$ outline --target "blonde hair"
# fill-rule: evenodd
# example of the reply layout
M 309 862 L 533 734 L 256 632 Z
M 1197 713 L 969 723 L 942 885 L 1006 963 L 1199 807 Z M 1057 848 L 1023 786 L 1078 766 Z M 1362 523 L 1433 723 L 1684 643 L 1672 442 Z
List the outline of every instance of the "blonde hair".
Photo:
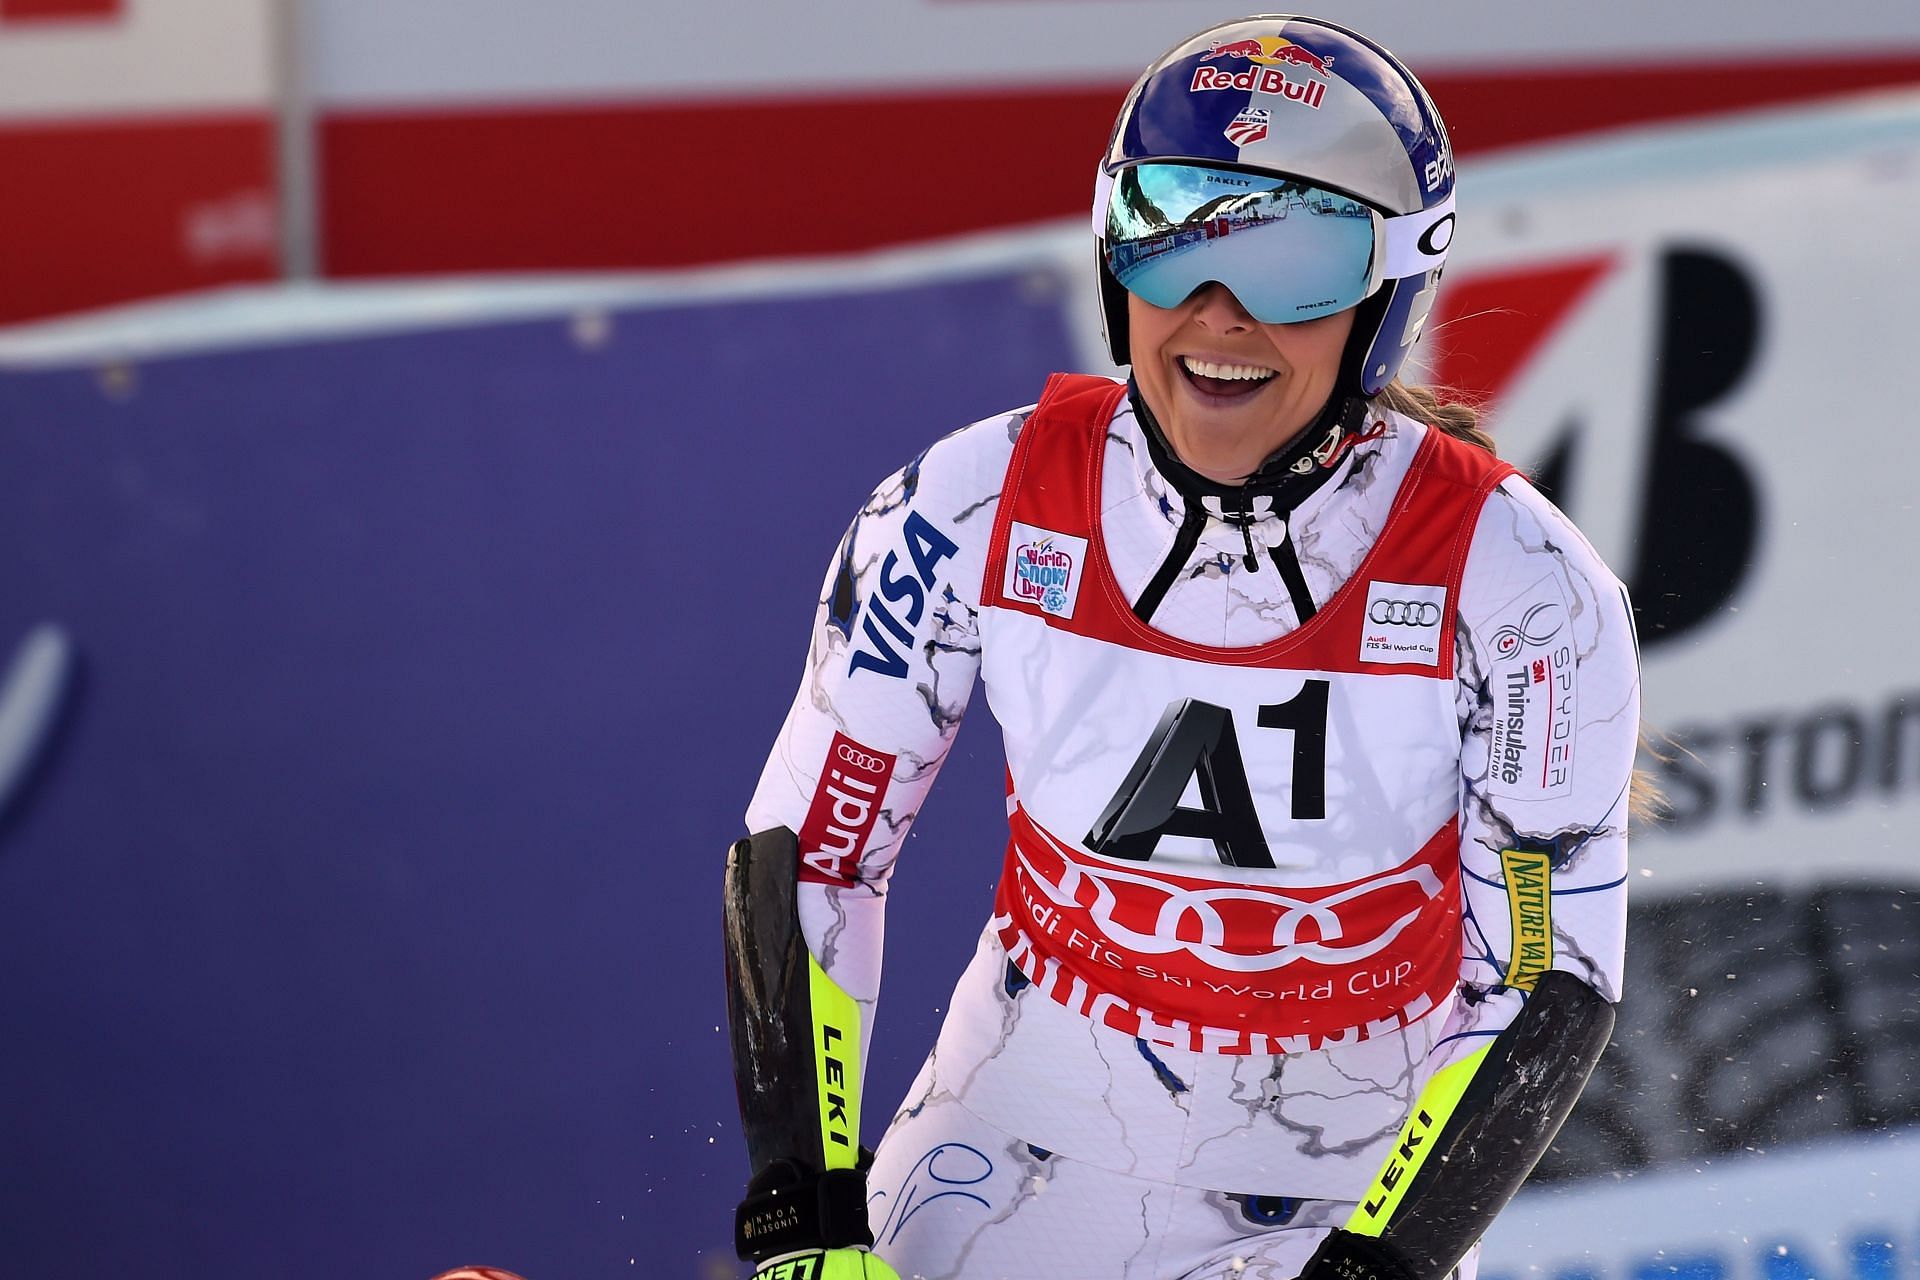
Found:
M 1396 377 L 1372 399 L 1375 404 L 1429 425 L 1498 456 L 1492 436 L 1478 425 L 1479 406 L 1449 397 L 1459 394 L 1448 389 L 1406 384 Z
M 1453 437 L 1499 456 L 1492 437 L 1479 423 L 1479 406 L 1454 397 L 1458 394 L 1440 386 L 1409 385 L 1396 378 L 1372 398 L 1375 405 L 1412 418 Z M 1661 820 L 1668 811 L 1667 799 L 1649 770 L 1637 766 L 1632 770 L 1628 794 L 1629 819 L 1642 824 Z M 1642 723 L 1639 729 L 1639 752 L 1662 763 L 1672 760 L 1672 752 L 1662 747 L 1665 737 Z

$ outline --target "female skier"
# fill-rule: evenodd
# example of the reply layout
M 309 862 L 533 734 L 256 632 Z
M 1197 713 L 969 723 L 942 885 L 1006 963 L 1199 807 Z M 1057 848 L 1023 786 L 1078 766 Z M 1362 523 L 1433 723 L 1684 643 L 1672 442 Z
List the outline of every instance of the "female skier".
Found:
M 842 541 L 824 585 L 806 672 L 728 863 L 727 924 L 735 1058 L 753 1177 L 736 1219 L 738 1248 L 768 1276 L 1071 1277 L 1471 1280 L 1478 1239 L 1554 1137 L 1608 1038 L 1622 970 L 1627 814 L 1638 719 L 1637 653 L 1624 589 L 1565 517 L 1494 453 L 1466 410 L 1395 379 L 1432 305 L 1455 220 L 1448 136 L 1425 90 L 1391 53 L 1349 29 L 1307 18 L 1264 15 L 1202 31 L 1155 61 L 1127 96 L 1098 173 L 1093 214 L 1107 340 L 1130 381 L 1056 375 L 1035 405 L 954 432 L 879 486 Z M 977 672 L 1005 736 L 1010 836 L 994 911 L 918 1080 L 870 1162 L 858 1149 L 859 1070 L 880 975 L 882 907 L 895 859 L 952 740 Z

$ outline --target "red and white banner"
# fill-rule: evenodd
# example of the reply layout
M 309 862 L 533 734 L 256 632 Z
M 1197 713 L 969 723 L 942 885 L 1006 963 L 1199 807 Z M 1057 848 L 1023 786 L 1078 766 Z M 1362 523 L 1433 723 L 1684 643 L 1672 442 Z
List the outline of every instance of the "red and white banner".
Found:
M 324 259 L 331 274 L 661 266 L 846 252 L 1082 214 L 1091 198 L 1092 171 L 1126 88 L 1156 53 L 1230 14 L 1208 0 L 1001 0 L 848 0 L 820 7 L 751 0 L 720 6 L 573 0 L 562 23 L 546 7 L 501 0 L 386 0 L 379 4 L 327 6 L 311 69 L 325 158 Z M 1573 6 L 1478 0 L 1469 19 L 1452 7 L 1359 0 L 1334 16 L 1390 46 L 1428 81 L 1462 156 L 1614 126 L 1692 116 L 1920 80 L 1920 35 L 1904 5 L 1828 6 L 1815 25 L 1786 0 L 1710 0 L 1684 5 Z M 691 174 L 724 184 L 696 201 L 676 199 L 677 181 Z
M 125 0 L 0 0 L 0 23 L 24 24 L 28 22 L 110 20 L 118 19 L 124 10 Z
M 0 0 L 0 172 L 29 175 L 0 207 L 0 322 L 277 273 L 281 214 L 306 228 L 291 251 L 335 276 L 643 268 L 847 252 L 1079 215 L 1090 197 L 1091 171 L 1125 87 L 1154 53 L 1222 16 L 1205 0 L 1031 0 L 995 4 L 990 22 L 967 0 L 855 0 L 822 8 L 749 0 L 724 7 L 571 0 L 564 12 L 502 0 L 408 0 L 302 6 L 298 38 L 281 38 L 273 0 Z M 1920 39 L 1902 5 L 1823 10 L 1816 35 L 1785 0 L 1568 9 L 1486 0 L 1468 23 L 1444 7 L 1350 4 L 1340 18 L 1384 40 L 1427 78 L 1462 156 L 1609 128 L 1920 81 Z M 286 92 L 296 155 L 279 165 L 273 112 Z M 309 175 L 292 212 L 276 208 L 277 172 Z M 679 195 L 689 174 L 720 184 L 696 201 Z
M 846 83 L 830 93 L 747 82 L 680 97 L 649 88 L 609 101 L 326 102 L 320 121 L 324 174 L 325 259 L 330 273 L 349 276 L 444 271 L 666 267 L 727 260 L 838 253 L 1079 215 L 1091 200 L 1093 167 L 1133 74 L 1117 64 L 1097 74 L 1011 79 L 980 66 L 899 82 Z M 1451 126 L 1456 153 L 1465 156 L 1622 125 L 1676 119 L 1883 85 L 1920 82 L 1920 45 L 1893 52 L 1542 67 L 1513 63 L 1437 68 L 1424 75 Z M 689 204 L 662 196 L 662 174 L 722 174 L 741 194 Z M 779 191 L 777 216 L 754 192 Z M 1141 64 L 1159 47 L 1147 42 L 1133 51 Z
M 273 277 L 278 272 L 272 0 L 0 0 L 0 172 L 8 176 L 0 223 L 0 323 L 160 294 Z

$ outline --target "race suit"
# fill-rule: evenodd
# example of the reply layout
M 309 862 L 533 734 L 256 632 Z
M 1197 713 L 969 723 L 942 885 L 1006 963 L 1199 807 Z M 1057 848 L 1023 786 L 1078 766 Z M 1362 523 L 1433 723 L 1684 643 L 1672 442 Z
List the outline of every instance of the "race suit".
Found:
M 1522 477 L 1471 444 L 1364 403 L 1274 486 L 1221 487 L 1182 467 L 1136 397 L 1108 380 L 1056 379 L 1039 406 L 985 419 L 943 438 L 879 486 L 847 532 L 826 575 L 804 678 L 748 808 L 749 829 L 800 832 L 800 921 L 811 954 L 869 1013 L 880 989 L 882 914 L 896 857 L 952 743 L 977 674 L 1006 738 L 1010 836 L 994 912 L 954 993 L 939 1039 L 883 1141 L 867 1185 L 876 1250 L 906 1276 L 1291 1276 L 1369 1188 L 1428 1079 L 1508 1026 L 1541 972 L 1561 969 L 1617 1001 L 1625 924 L 1627 794 L 1638 729 L 1638 661 L 1626 592 L 1575 528 Z

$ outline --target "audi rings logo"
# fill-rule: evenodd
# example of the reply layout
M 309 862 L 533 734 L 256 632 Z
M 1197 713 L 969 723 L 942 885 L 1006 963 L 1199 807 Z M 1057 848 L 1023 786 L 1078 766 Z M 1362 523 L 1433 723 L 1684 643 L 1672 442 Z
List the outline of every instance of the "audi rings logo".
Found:
M 1493 633 L 1492 644 L 1495 654 L 1503 658 L 1513 656 L 1523 645 L 1537 647 L 1543 645 L 1557 635 L 1565 620 L 1563 612 L 1559 611 L 1555 601 L 1543 601 L 1529 608 L 1517 624 L 1504 625 Z
M 1183 953 L 1218 971 L 1242 974 L 1271 972 L 1300 961 L 1326 966 L 1354 964 L 1383 950 L 1419 918 L 1446 887 L 1432 867 L 1414 862 L 1317 899 L 1306 900 L 1274 887 L 1236 883 L 1189 884 L 1117 868 L 1087 865 L 1061 850 L 1058 841 L 1037 827 L 1059 867 L 1057 880 L 1044 873 L 1026 848 L 1016 846 L 1020 866 L 1040 894 L 1065 913 L 1082 915 L 1106 942 L 1134 955 L 1147 957 Z
M 866 773 L 881 773 L 884 768 L 884 762 L 878 756 L 861 750 L 849 743 L 843 741 L 837 745 L 835 752 L 838 759 L 848 766 Z
M 1441 619 L 1441 606 L 1435 602 L 1388 599 L 1376 599 L 1370 603 L 1368 618 L 1377 624 L 1422 627 L 1437 626 Z

